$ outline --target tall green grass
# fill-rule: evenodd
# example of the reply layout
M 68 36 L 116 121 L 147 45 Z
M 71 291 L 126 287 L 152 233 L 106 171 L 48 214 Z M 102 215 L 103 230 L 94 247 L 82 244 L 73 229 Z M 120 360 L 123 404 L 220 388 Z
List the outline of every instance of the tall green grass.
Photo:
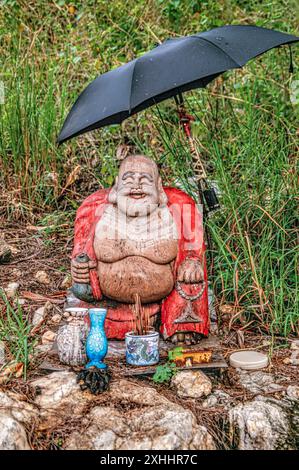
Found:
M 31 325 L 29 319 L 18 302 L 14 306 L 9 300 L 0 288 L 0 298 L 3 302 L 5 311 L 0 317 L 0 341 L 3 341 L 6 345 L 9 353 L 9 357 L 5 358 L 5 365 L 10 361 L 23 364 L 23 376 L 26 381 L 28 367 L 32 356 L 37 339 L 30 336 Z
M 208 178 L 217 182 L 220 192 L 221 210 L 213 214 L 206 220 L 206 226 L 212 237 L 212 251 L 210 255 L 210 277 L 221 303 L 231 303 L 236 312 L 231 322 L 241 328 L 260 328 L 270 334 L 299 334 L 298 281 L 296 271 L 298 256 L 296 228 L 297 214 L 296 190 L 297 186 L 296 163 L 297 144 L 295 119 L 286 101 L 284 115 L 275 114 L 275 106 L 266 99 L 264 105 L 259 105 L 259 86 L 252 77 L 243 90 L 243 98 L 241 102 L 229 104 L 231 95 L 223 95 L 217 112 L 224 116 L 225 110 L 225 122 L 217 129 L 212 118 L 213 110 L 208 108 L 209 92 L 203 91 L 194 93 L 187 105 L 197 117 L 195 133 L 202 156 L 210 170 Z M 192 179 L 192 165 L 187 143 L 177 123 L 168 119 L 169 113 L 158 112 L 155 122 L 166 150 L 164 155 L 172 171 L 170 182 L 180 181 L 185 190 L 196 198 L 197 192 Z M 175 108 L 171 111 L 175 117 Z

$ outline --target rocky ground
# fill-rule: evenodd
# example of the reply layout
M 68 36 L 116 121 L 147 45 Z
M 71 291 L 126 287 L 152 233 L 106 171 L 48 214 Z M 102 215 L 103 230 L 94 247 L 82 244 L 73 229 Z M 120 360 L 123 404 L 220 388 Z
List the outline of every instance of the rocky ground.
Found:
M 15 229 L 7 225 L 2 234 L 5 239 L 2 243 L 6 263 L 0 265 L 0 284 L 13 306 L 19 304 L 29 319 L 30 333 L 29 338 L 36 343 L 30 358 L 30 363 L 26 381 L 16 365 L 8 367 L 3 364 L 0 379 L 0 449 L 226 449 L 298 449 L 299 437 L 299 384 L 298 379 L 299 341 L 294 338 L 273 338 L 247 330 L 241 337 L 237 330 L 232 329 L 219 332 L 222 350 L 225 358 L 234 350 L 257 347 L 261 351 L 272 353 L 269 367 L 261 371 L 246 372 L 229 367 L 221 376 L 207 375 L 200 371 L 181 371 L 176 374 L 169 385 L 156 385 L 149 376 L 138 379 L 125 375 L 124 360 L 117 355 L 109 354 L 107 361 L 112 372 L 111 389 L 97 396 L 81 390 L 76 378 L 76 371 L 61 366 L 52 352 L 58 326 L 62 320 L 64 296 L 70 282 L 68 271 L 71 246 L 71 233 L 67 231 L 62 236 L 55 231 L 34 226 Z M 5 351 L 5 362 L 13 360 L 8 342 L 4 341 Z M 0 303 L 1 318 L 5 320 L 5 306 Z
M 128 449 L 179 450 L 250 449 L 294 449 L 298 448 L 299 400 L 299 385 L 280 385 L 280 381 L 268 372 L 237 373 L 241 387 L 248 391 L 248 398 L 244 400 L 236 397 L 234 387 L 223 389 L 222 384 L 214 385 L 206 375 L 198 371 L 179 372 L 170 387 L 155 387 L 148 382 L 122 378 L 113 378 L 109 391 L 97 396 L 81 390 L 73 371 L 63 371 L 51 373 L 29 381 L 25 387 L 17 387 L 15 383 L 4 386 L 0 392 L 0 449 L 70 449 L 123 450 Z M 190 386 L 190 379 L 185 374 L 192 375 L 193 385 Z

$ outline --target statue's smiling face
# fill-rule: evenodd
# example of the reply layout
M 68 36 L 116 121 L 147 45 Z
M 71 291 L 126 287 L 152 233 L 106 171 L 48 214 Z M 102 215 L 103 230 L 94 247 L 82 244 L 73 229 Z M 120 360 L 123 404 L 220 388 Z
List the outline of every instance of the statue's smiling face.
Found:
M 147 215 L 156 210 L 159 204 L 162 187 L 157 168 L 154 162 L 143 156 L 137 156 L 135 157 L 128 157 L 121 166 L 117 180 L 112 192 L 111 202 L 115 203 L 122 212 L 131 217 L 135 217 Z

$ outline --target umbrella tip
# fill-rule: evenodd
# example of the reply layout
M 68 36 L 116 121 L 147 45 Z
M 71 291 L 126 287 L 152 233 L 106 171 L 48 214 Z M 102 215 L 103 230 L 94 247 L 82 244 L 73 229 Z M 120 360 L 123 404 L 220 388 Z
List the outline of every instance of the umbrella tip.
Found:
M 63 142 L 63 141 L 60 137 L 59 135 L 56 140 L 56 144 L 59 148 L 60 146 Z

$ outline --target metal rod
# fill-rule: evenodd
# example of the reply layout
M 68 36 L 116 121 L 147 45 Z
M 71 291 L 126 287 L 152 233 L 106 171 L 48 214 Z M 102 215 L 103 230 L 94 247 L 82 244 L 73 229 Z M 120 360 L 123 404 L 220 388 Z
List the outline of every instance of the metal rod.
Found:
M 179 93 L 178 96 L 174 96 L 177 107 L 177 111 L 179 116 L 179 121 L 188 140 L 189 145 L 193 161 L 194 166 L 193 168 L 198 187 L 199 202 L 202 206 L 203 210 L 203 220 L 204 232 L 206 240 L 208 250 L 210 254 L 211 262 L 211 272 L 213 271 L 214 263 L 212 248 L 212 242 L 210 234 L 207 227 L 206 222 L 208 215 L 208 211 L 205 203 L 204 196 L 204 190 L 207 189 L 207 185 L 206 181 L 207 176 L 196 145 L 195 140 L 192 135 L 191 127 L 191 123 L 194 119 L 194 117 L 186 113 L 183 97 L 181 93 Z

